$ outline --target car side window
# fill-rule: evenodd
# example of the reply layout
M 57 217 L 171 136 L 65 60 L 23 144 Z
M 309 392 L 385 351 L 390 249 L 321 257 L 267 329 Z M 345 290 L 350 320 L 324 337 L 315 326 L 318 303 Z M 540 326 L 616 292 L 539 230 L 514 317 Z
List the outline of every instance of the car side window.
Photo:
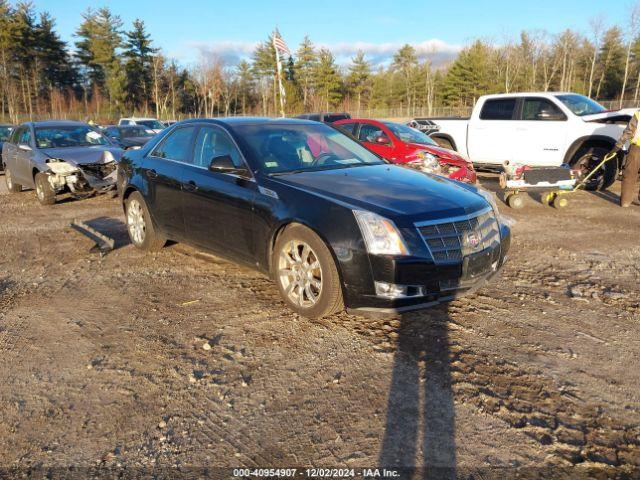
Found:
M 562 121 L 567 120 L 566 115 L 553 103 L 547 99 L 543 98 L 525 98 L 522 110 L 522 120 L 537 121 Z
M 384 133 L 383 130 L 379 127 L 373 125 L 365 124 L 361 125 L 361 126 L 358 138 L 361 141 L 372 143 L 375 143 L 377 138 L 385 134 Z
M 347 122 L 349 123 L 344 123 L 339 125 L 335 125 L 337 128 L 349 134 L 353 135 L 355 131 L 355 128 L 357 124 L 354 122 Z
M 196 128 L 192 126 L 180 128 L 169 134 L 154 150 L 152 154 L 153 156 L 182 162 L 189 162 L 192 144 L 192 139 L 195 129 Z
M 18 144 L 22 145 L 30 145 L 31 133 L 29 128 L 25 127 L 21 133 Z
M 193 160 L 194 165 L 208 169 L 213 158 L 224 155 L 230 155 L 234 166 L 241 169 L 244 165 L 240 154 L 235 145 L 227 133 L 216 127 L 204 126 L 199 129 L 195 140 Z
M 480 119 L 485 120 L 512 120 L 516 104 L 516 98 L 504 98 L 502 99 L 493 99 L 485 101 L 480 114 Z
M 10 138 L 10 143 L 15 144 L 17 145 L 25 127 L 18 127 L 12 134 Z

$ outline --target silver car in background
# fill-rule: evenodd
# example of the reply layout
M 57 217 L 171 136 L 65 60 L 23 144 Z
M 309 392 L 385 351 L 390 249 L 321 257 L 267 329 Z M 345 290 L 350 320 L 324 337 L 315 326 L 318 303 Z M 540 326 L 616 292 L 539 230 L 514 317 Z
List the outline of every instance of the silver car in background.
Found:
M 68 121 L 25 122 L 15 129 L 11 136 L 3 145 L 2 158 L 8 190 L 12 193 L 20 192 L 23 187 L 35 188 L 38 201 L 44 205 L 50 205 L 55 203 L 57 195 L 67 193 L 76 198 L 85 198 L 96 193 L 107 191 L 115 188 L 117 164 L 124 152 L 96 128 L 85 123 Z

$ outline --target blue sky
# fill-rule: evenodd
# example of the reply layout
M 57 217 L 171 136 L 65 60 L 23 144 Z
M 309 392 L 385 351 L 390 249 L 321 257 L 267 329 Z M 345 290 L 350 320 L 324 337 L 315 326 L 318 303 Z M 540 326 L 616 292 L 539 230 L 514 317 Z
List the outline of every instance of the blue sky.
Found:
M 103 2 L 92 0 L 35 0 L 35 9 L 48 11 L 56 18 L 58 30 L 65 41 L 74 42 L 73 34 L 86 8 L 107 5 L 124 20 L 126 29 L 137 16 L 144 20 L 157 46 L 186 65 L 196 61 L 201 52 L 213 52 L 231 63 L 248 54 L 255 43 L 265 39 L 276 24 L 292 51 L 307 33 L 314 43 L 328 46 L 343 63 L 359 48 L 365 51 L 370 59 L 376 62 L 384 62 L 398 46 L 407 43 L 415 45 L 422 54 L 440 62 L 450 58 L 460 47 L 479 37 L 501 43 L 508 38 L 515 38 L 522 29 L 543 29 L 555 34 L 567 28 L 588 32 L 590 19 L 601 14 L 607 24 L 625 24 L 631 1 L 619 0 L 484 0 L 411 0 L 382 1 L 372 0 L 283 0 L 279 1 L 235 0 L 112 0 Z

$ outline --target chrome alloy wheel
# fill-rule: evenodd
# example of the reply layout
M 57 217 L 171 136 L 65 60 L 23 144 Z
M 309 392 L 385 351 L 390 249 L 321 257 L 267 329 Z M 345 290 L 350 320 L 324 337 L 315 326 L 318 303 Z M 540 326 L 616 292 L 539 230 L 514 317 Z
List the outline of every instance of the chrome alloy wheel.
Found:
M 42 183 L 36 182 L 36 193 L 37 197 L 40 201 L 44 201 L 45 196 L 44 191 L 41 184 Z
M 146 225 L 142 206 L 137 199 L 133 199 L 128 203 L 127 214 L 127 225 L 131 238 L 135 244 L 139 245 L 143 243 L 146 235 Z
M 322 270 L 317 256 L 308 244 L 302 241 L 292 240 L 284 245 L 280 253 L 278 263 L 278 273 L 281 284 L 289 300 L 296 305 L 305 308 L 313 307 L 318 301 L 322 292 Z

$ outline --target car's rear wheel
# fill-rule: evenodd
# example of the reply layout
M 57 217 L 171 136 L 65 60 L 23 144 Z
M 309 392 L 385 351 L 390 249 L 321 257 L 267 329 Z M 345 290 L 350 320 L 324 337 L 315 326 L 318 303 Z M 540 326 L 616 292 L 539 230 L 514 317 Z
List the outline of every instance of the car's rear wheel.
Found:
M 272 263 L 277 284 L 283 298 L 290 308 L 300 315 L 310 318 L 320 318 L 343 310 L 344 306 L 340 277 L 334 260 L 326 244 L 311 230 L 301 225 L 293 225 L 286 228 L 276 241 Z
M 582 147 L 573 158 L 571 163 L 572 169 L 580 171 L 580 176 L 584 177 L 590 173 L 602 160 L 610 150 L 603 147 Z M 611 186 L 615 181 L 617 176 L 617 160 L 610 160 L 603 165 L 587 182 L 585 186 L 585 190 L 605 190 Z
M 7 188 L 10 193 L 18 193 L 22 191 L 22 185 L 19 184 L 14 182 L 12 174 L 8 167 L 5 167 L 4 176 L 5 174 L 5 181 Z
M 166 237 L 159 232 L 153 223 L 141 193 L 134 192 L 126 199 L 125 206 L 125 211 L 128 235 L 133 245 L 145 251 L 159 251 L 166 243 Z
M 55 204 L 56 200 L 56 193 L 54 189 L 49 181 L 49 174 L 44 172 L 40 172 L 35 175 L 35 183 L 36 195 L 38 200 L 41 205 L 49 206 Z

